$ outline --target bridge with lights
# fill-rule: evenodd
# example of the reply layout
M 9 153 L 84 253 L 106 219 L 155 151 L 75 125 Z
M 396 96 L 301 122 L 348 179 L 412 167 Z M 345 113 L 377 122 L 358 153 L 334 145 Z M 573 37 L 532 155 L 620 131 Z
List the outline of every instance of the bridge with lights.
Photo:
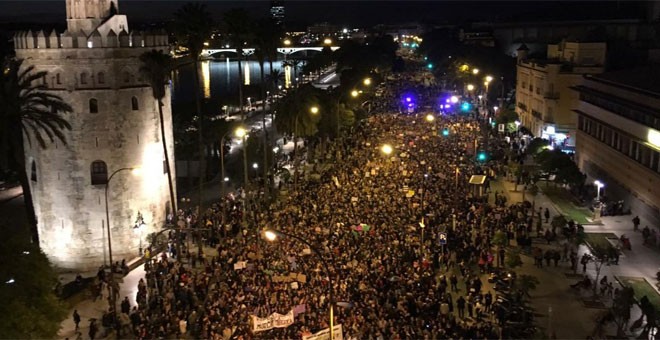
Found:
M 315 51 L 319 52 L 323 50 L 324 46 L 303 46 L 299 47 L 289 47 L 277 48 L 277 52 L 286 56 L 302 51 Z M 218 53 L 237 53 L 237 50 L 234 48 L 218 48 L 216 49 L 203 49 L 201 55 L 203 57 L 211 57 Z M 242 51 L 244 56 L 248 56 L 253 54 L 256 48 L 244 48 Z M 334 51 L 340 48 L 339 46 L 330 46 L 330 50 Z

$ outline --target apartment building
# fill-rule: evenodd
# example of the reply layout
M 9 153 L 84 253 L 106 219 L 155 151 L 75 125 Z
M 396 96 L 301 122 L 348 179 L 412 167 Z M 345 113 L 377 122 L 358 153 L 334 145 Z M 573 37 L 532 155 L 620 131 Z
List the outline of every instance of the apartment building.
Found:
M 580 85 L 574 87 L 579 96 L 579 103 L 575 110 L 578 116 L 576 159 L 581 170 L 593 179 L 597 179 L 605 184 L 603 195 L 612 200 L 624 200 L 624 206 L 631 208 L 633 215 L 643 216 L 656 226 L 660 225 L 660 83 L 660 67 L 657 65 L 630 70 L 610 72 L 599 75 L 585 76 Z
M 547 52 L 544 58 L 533 58 L 529 56 L 527 47 L 523 44 L 517 49 L 516 106 L 516 111 L 519 115 L 522 126 L 526 128 L 535 136 L 550 140 L 553 146 L 566 150 L 574 150 L 575 144 L 575 131 L 577 124 L 577 117 L 573 109 L 578 105 L 578 94 L 571 87 L 579 84 L 584 74 L 598 74 L 604 71 L 606 48 L 606 44 L 599 42 L 573 42 L 563 41 L 557 44 L 551 44 L 547 46 Z

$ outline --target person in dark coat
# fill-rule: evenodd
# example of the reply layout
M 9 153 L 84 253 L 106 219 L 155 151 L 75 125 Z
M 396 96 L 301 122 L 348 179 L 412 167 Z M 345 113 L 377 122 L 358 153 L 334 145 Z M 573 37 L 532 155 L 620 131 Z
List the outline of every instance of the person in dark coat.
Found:
M 81 320 L 81 318 L 77 310 L 74 310 L 73 315 L 73 319 L 75 326 L 75 330 L 78 331 L 79 329 L 79 324 Z

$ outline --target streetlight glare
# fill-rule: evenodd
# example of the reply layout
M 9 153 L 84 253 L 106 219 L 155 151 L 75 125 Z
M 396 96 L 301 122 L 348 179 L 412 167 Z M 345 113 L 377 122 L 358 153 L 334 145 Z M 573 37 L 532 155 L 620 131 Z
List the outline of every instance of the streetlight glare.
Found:
M 428 122 L 433 122 L 435 119 L 435 117 L 431 114 L 429 114 L 425 117 Z
M 485 81 L 489 83 L 490 82 L 494 79 L 493 78 L 492 76 L 486 76 L 485 79 Z
M 277 234 L 274 232 L 270 230 L 266 230 L 264 233 L 265 238 L 269 241 L 275 241 L 277 238 Z
M 472 70 L 472 72 L 475 76 L 476 75 L 479 73 L 479 69 L 475 68 Z
M 369 86 L 371 83 L 371 79 L 369 78 L 365 78 L 363 82 L 364 85 Z
M 353 97 L 357 97 L 359 94 L 360 93 L 356 90 L 352 90 L 354 91 L 351 91 L 351 96 Z
M 381 150 L 384 154 L 389 155 L 392 153 L 393 149 L 391 145 L 387 144 L 386 144 L 381 147 Z
M 242 138 L 242 137 L 246 136 L 247 132 L 244 128 L 240 127 L 236 129 L 235 132 L 236 137 Z
M 329 38 L 325 38 L 323 42 L 326 45 L 328 45 L 332 44 L 332 40 Z
M 284 45 L 288 46 L 291 45 L 291 41 L 290 39 L 286 39 L 283 41 Z
M 257 163 L 253 163 L 253 168 L 256 169 L 258 168 L 258 164 Z
M 470 84 L 468 84 L 467 87 L 468 91 L 473 91 L 474 89 L 474 85 Z
M 594 183 L 599 189 L 603 187 L 604 187 L 604 183 L 600 182 L 599 180 L 595 180 Z
M 317 106 L 313 106 L 310 108 L 310 112 L 313 114 L 317 114 L 319 112 L 319 108 Z
M 135 167 L 131 169 L 131 173 L 136 176 L 138 176 L 142 174 L 142 167 L 140 166 L 136 167 Z

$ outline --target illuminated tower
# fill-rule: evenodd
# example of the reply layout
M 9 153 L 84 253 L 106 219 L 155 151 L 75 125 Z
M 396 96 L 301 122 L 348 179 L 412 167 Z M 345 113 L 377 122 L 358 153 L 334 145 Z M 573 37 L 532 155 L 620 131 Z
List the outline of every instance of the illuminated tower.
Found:
M 14 37 L 17 58 L 24 59 L 24 67 L 34 66 L 36 71 L 49 71 L 42 83 L 73 107 L 73 112 L 64 115 L 72 126 L 71 131 L 66 131 L 67 146 L 56 141 L 43 150 L 26 143 L 26 166 L 32 180 L 31 187 L 38 226 L 41 247 L 55 266 L 61 268 L 82 270 L 96 268 L 108 260 L 108 244 L 104 183 L 115 170 L 128 167 L 141 167 L 141 175 L 135 176 L 128 171 L 119 172 L 112 178 L 108 193 L 113 261 L 137 257 L 140 243 L 146 244 L 146 235 L 162 228 L 169 210 L 169 192 L 161 138 L 157 103 L 147 82 L 140 74 L 140 54 L 154 49 L 169 52 L 166 32 L 141 32 L 129 30 L 126 16 L 118 14 L 118 0 L 66 0 L 67 30 L 63 33 L 38 31 L 19 32 Z M 170 93 L 168 88 L 163 107 L 170 163 L 170 169 L 174 169 L 174 161 Z M 139 212 L 146 224 L 141 228 L 133 229 Z

